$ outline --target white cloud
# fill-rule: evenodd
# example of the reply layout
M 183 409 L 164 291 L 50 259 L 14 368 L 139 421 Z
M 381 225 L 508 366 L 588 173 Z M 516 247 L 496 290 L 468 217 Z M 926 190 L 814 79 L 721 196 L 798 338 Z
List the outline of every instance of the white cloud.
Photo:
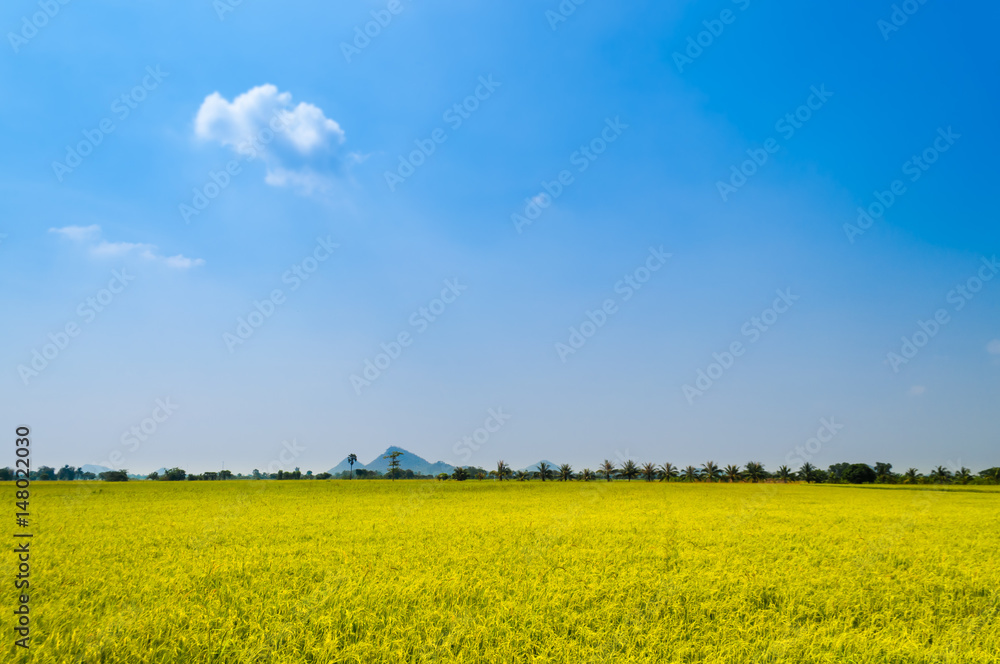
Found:
M 110 242 L 102 239 L 95 244 L 90 244 L 89 250 L 92 255 L 99 257 L 116 257 L 134 254 L 145 260 L 159 262 L 169 267 L 179 269 L 186 269 L 197 266 L 204 265 L 205 261 L 201 259 L 192 259 L 179 255 L 168 257 L 159 256 L 156 252 L 156 246 L 148 243 Z M 74 241 L 95 240 L 100 236 L 101 232 L 98 224 L 85 227 L 71 226 L 60 228 L 50 228 L 48 232 L 60 234 Z
M 191 267 L 204 265 L 205 261 L 202 259 L 194 259 L 188 258 L 179 254 L 178 255 L 162 259 L 166 265 L 174 268 L 183 269 L 187 269 Z
M 924 394 L 926 390 L 926 386 L 917 385 L 913 385 L 909 390 L 908 394 L 912 396 L 919 396 Z
M 207 95 L 195 117 L 195 134 L 200 138 L 227 146 L 248 159 L 261 155 L 267 167 L 266 183 L 276 186 L 292 185 L 310 189 L 325 178 L 316 173 L 337 166 L 334 149 L 345 140 L 345 134 L 337 122 L 325 116 L 323 110 L 312 104 L 303 102 L 293 105 L 291 92 L 280 92 L 275 85 L 264 84 L 237 96 L 230 102 L 217 92 Z
M 1000 355 L 1000 339 L 994 339 L 987 344 L 987 352 L 993 355 Z
M 68 226 L 60 228 L 52 228 L 48 229 L 48 233 L 56 233 L 74 241 L 81 241 L 98 236 L 100 233 L 100 228 L 97 224 L 88 226 Z

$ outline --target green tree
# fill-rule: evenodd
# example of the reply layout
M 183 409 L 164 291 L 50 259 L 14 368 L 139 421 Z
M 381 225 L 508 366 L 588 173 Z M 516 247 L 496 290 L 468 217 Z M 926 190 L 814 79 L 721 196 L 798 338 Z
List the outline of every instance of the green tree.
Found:
M 721 478 L 721 472 L 718 466 L 712 461 L 708 461 L 703 466 L 702 473 L 702 477 L 707 479 L 710 482 L 714 482 Z
M 679 472 L 676 466 L 668 462 L 661 465 L 661 481 L 665 481 L 669 482 L 678 477 L 679 476 Z
M 940 484 L 942 484 L 950 481 L 952 474 L 949 470 L 942 466 L 939 466 L 931 472 L 930 476 L 933 482 Z
M 978 474 L 982 477 L 987 481 L 993 484 L 1000 484 L 1000 467 L 994 467 L 982 471 Z
M 572 468 L 570 464 L 562 464 L 559 468 L 559 475 L 560 481 L 569 481 L 573 479 L 573 473 Z
M 540 462 L 538 465 L 538 469 L 537 473 L 543 482 L 552 477 L 553 472 L 551 467 L 548 463 L 544 462 Z
M 147 480 L 152 480 L 154 481 L 159 479 L 159 473 L 155 471 L 150 473 L 149 473 L 147 477 Z
M 166 481 L 181 481 L 185 480 L 186 476 L 186 472 L 184 470 L 177 467 L 175 467 L 166 471 L 162 479 Z
M 453 478 L 458 481 L 465 481 L 468 477 L 468 473 L 465 468 L 460 466 L 454 468 L 452 475 Z
M 875 467 L 876 481 L 879 483 L 887 483 L 891 482 L 893 475 L 891 471 L 892 467 L 892 463 L 876 462 Z
M 639 475 L 639 468 L 632 460 L 628 460 L 623 464 L 620 475 L 630 481 Z
M 515 477 L 516 480 L 521 482 L 525 481 L 529 478 L 527 472 L 523 470 L 517 470 Z
M 598 472 L 609 482 L 612 480 L 616 473 L 616 468 L 615 464 L 610 461 L 606 459 L 601 464 Z
M 915 468 L 910 467 L 904 474 L 904 482 L 908 484 L 913 484 L 917 483 L 919 476 L 919 471 Z
M 745 472 L 747 477 L 755 484 L 765 477 L 765 472 L 763 464 L 759 462 L 752 462 L 747 463 L 745 466 Z
M 730 483 L 739 482 L 741 478 L 740 467 L 730 464 L 725 467 L 723 474 L 727 479 Z
M 814 473 L 816 472 L 816 468 L 809 462 L 805 462 L 801 467 L 799 471 L 800 476 L 808 483 L 812 482 L 814 478 Z
M 100 479 L 107 482 L 128 482 L 128 477 L 127 470 L 123 469 L 121 470 L 114 470 L 103 472 L 99 474 Z
M 686 481 L 690 482 L 699 480 L 700 476 L 700 471 L 695 467 L 689 464 L 684 470 L 683 474 Z
M 962 467 L 955 475 L 955 480 L 963 485 L 967 485 L 972 479 L 972 474 L 970 468 Z
M 399 457 L 400 457 L 404 454 L 402 451 L 396 450 L 387 455 L 383 456 L 383 459 L 390 459 L 389 465 L 390 475 L 391 479 L 394 481 L 399 471 L 400 465 Z
M 788 466 L 783 465 L 778 468 L 777 473 L 778 478 L 784 483 L 787 483 L 792 476 L 792 472 Z
M 651 482 L 657 479 L 658 471 L 657 466 L 652 463 L 644 463 L 641 470 L 644 477 L 647 482 Z
M 511 469 L 503 460 L 499 460 L 497 464 L 496 476 L 499 481 L 503 481 L 505 477 L 509 476 L 511 473 Z
M 877 475 L 874 469 L 866 464 L 851 464 L 848 469 L 844 472 L 842 477 L 845 481 L 853 484 L 872 483 L 877 482 Z
M 350 453 L 347 458 L 350 468 L 350 475 L 349 479 L 353 479 L 353 466 L 357 461 L 357 457 L 355 453 Z
M 595 474 L 590 468 L 585 468 L 580 474 L 580 478 L 585 482 L 591 481 L 595 478 Z

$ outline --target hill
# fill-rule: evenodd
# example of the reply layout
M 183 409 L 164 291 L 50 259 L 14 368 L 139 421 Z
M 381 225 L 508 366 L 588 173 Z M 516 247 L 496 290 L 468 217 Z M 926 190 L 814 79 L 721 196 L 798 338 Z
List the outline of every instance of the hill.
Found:
M 351 470 L 351 467 L 346 456 L 341 462 L 327 472 L 331 473 L 332 475 L 336 475 L 342 472 L 346 472 Z M 367 468 L 364 464 L 359 461 L 355 461 L 353 468 L 355 470 Z
M 425 475 L 436 475 L 440 473 L 451 473 L 455 467 L 443 462 L 436 462 L 432 463 L 417 455 L 397 446 L 391 446 L 367 464 L 355 463 L 355 470 L 362 468 L 371 471 L 377 471 L 384 474 L 389 470 L 389 459 L 382 458 L 392 452 L 399 451 L 404 454 L 399 458 L 401 470 L 411 470 L 415 473 Z M 329 471 L 332 475 L 350 469 L 345 460 Z

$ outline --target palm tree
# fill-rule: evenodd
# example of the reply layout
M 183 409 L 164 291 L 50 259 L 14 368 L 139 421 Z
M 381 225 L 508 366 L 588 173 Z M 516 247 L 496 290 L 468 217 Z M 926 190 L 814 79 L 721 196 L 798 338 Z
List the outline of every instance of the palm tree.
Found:
M 741 478 L 740 468 L 731 464 L 726 466 L 723 472 L 724 475 L 730 483 L 738 482 Z
M 1000 467 L 995 467 L 982 472 L 981 474 L 994 484 L 1000 483 Z
M 782 465 L 777 471 L 777 476 L 783 483 L 787 483 L 790 478 L 791 480 L 792 472 L 788 466 Z
M 502 460 L 497 462 L 496 478 L 497 477 L 499 481 L 503 481 L 504 477 L 510 475 L 511 471 L 510 467 Z
M 963 467 L 958 471 L 956 472 L 955 477 L 956 481 L 957 481 L 964 485 L 968 484 L 972 478 L 971 469 Z
M 647 482 L 651 482 L 655 480 L 657 476 L 658 470 L 656 465 L 652 463 L 645 463 L 642 467 L 642 472 Z
M 671 463 L 667 462 L 661 466 L 661 480 L 669 482 L 674 478 L 678 477 L 679 473 L 677 468 Z
M 704 464 L 702 474 L 709 482 L 713 482 L 720 478 L 721 472 L 716 464 L 713 461 L 709 461 Z
M 915 468 L 910 467 L 904 474 L 904 482 L 908 484 L 914 484 L 917 482 L 919 475 L 919 471 Z
M 811 463 L 806 462 L 800 467 L 799 473 L 806 482 L 808 483 L 812 482 L 813 474 L 817 470 Z
M 698 481 L 700 473 L 696 467 L 690 465 L 685 468 L 684 473 L 684 477 L 686 481 Z
M 559 468 L 559 473 L 560 481 L 570 481 L 573 477 L 573 472 L 571 466 L 568 464 L 562 464 Z
M 356 454 L 352 453 L 348 455 L 347 460 L 350 466 L 350 479 L 353 479 L 353 465 L 357 462 L 357 458 Z
M 759 462 L 748 462 L 745 467 L 745 470 L 748 477 L 755 483 L 764 477 L 765 472 L 763 464 Z
M 548 478 L 551 478 L 552 474 L 551 466 L 545 462 L 540 462 L 538 465 L 538 474 L 543 482 Z
M 616 473 L 616 468 L 615 464 L 610 461 L 605 459 L 602 463 L 598 472 L 605 477 L 605 478 L 609 483 Z
M 468 477 L 468 472 L 464 467 L 459 466 L 454 469 L 452 475 L 455 480 L 460 481 L 465 481 Z
M 639 475 L 639 467 L 631 460 L 627 460 L 623 465 L 622 469 L 620 474 L 629 481 Z
M 931 479 L 937 483 L 943 483 L 951 478 L 951 472 L 947 469 L 942 466 L 939 466 L 933 470 L 930 475 Z
M 585 468 L 580 474 L 580 479 L 586 482 L 595 479 L 595 473 L 588 468 Z
M 518 470 L 515 476 L 515 480 L 523 482 L 529 479 L 527 471 L 522 470 Z

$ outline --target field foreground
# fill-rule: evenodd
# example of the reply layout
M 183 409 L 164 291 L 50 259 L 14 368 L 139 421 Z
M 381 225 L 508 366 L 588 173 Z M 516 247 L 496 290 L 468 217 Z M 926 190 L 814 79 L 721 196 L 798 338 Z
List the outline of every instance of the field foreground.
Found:
M 233 481 L 227 482 L 32 483 L 31 651 L 13 648 L 9 607 L 14 606 L 14 554 L 7 554 L 3 596 L 6 661 L 55 663 L 348 662 L 714 662 L 995 663 L 1000 634 L 1000 492 L 789 485 L 570 482 Z M 12 542 L 8 518 L 4 538 Z

